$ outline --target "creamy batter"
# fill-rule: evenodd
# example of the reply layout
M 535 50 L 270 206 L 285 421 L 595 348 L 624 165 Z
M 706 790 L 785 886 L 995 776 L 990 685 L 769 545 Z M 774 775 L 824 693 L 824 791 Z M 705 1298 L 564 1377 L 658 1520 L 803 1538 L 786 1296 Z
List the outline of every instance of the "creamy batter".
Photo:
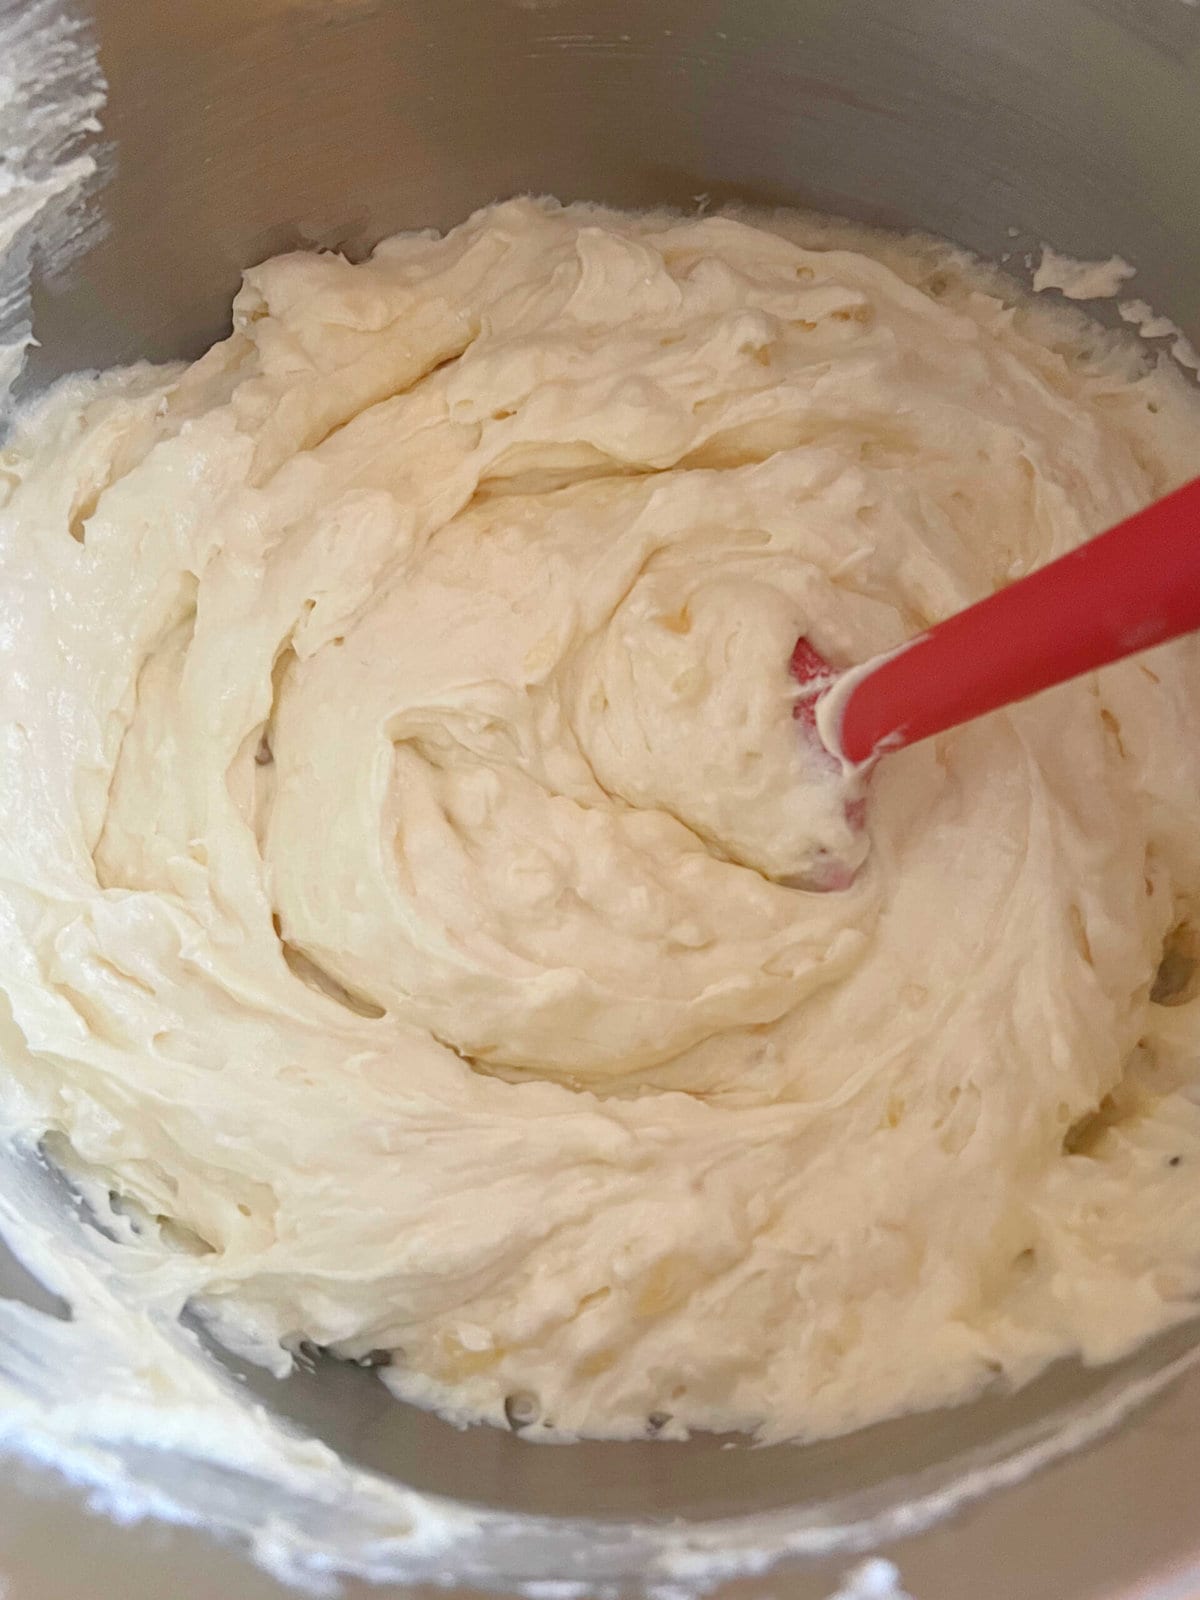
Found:
M 334 256 L 288 255 L 247 272 L 228 339 L 191 367 L 133 369 L 63 386 L 31 413 L 0 463 L 0 1032 L 9 1114 L 71 1173 L 102 1220 L 136 1238 L 147 1307 L 189 1298 L 228 1344 L 282 1370 L 304 1340 L 377 1365 L 402 1395 L 535 1433 L 674 1434 L 696 1427 L 811 1437 L 1026 1378 L 1061 1353 L 1106 1360 L 1191 1309 L 1200 1278 L 1200 1112 L 1189 922 L 1200 887 L 1200 658 L 1188 640 L 887 759 L 870 785 L 866 863 L 845 892 L 800 888 L 813 843 L 845 826 L 840 792 L 815 781 L 791 717 L 790 648 L 801 632 L 838 666 L 866 659 L 1047 561 L 1200 470 L 1200 404 L 1179 379 L 1062 332 L 945 251 L 880 244 L 867 254 L 793 225 L 640 217 L 520 200 L 483 212 L 446 236 L 400 236 L 355 267 Z

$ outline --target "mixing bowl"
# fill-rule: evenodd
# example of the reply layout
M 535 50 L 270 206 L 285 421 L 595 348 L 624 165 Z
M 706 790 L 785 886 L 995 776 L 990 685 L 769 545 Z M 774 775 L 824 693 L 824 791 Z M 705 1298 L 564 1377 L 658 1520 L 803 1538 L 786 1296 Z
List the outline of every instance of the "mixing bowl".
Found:
M 286 248 L 313 246 L 360 254 L 393 230 L 453 224 L 482 203 L 523 190 L 621 205 L 801 204 L 872 223 L 941 233 L 1025 276 L 1043 241 L 1077 258 L 1124 256 L 1138 267 L 1135 292 L 1200 339 L 1200 10 L 1186 0 L 512 0 L 96 0 L 76 14 L 93 30 L 107 87 L 91 228 L 70 264 L 46 256 L 34 287 L 35 349 L 23 383 L 34 390 L 67 369 L 196 354 L 224 331 L 240 268 Z M 1200 1386 L 1192 1331 L 1181 1328 L 1117 1368 L 1091 1373 L 1066 1363 L 1023 1392 L 814 1446 L 753 1450 L 734 1440 L 537 1447 L 486 1428 L 463 1432 L 389 1400 L 370 1374 L 322 1359 L 283 1382 L 244 1368 L 243 1383 L 286 1426 L 323 1440 L 371 1474 L 485 1509 L 459 1544 L 422 1557 L 353 1533 L 354 1506 L 311 1508 L 314 1538 L 341 1517 L 337 1562 L 369 1576 L 514 1591 L 534 1579 L 568 1580 L 630 1594 L 698 1577 L 733 1596 L 913 1595 L 918 1600 L 1146 1600 L 1200 1595 Z M 275 1582 L 196 1532 L 110 1527 L 29 1465 L 9 1471 L 0 1495 L 0 1589 L 13 1600 L 279 1593 Z M 128 1470 L 154 1480 L 174 1510 L 266 1549 L 263 1515 L 236 1484 L 148 1455 Z M 0 1261 L 0 1293 L 40 1301 L 37 1288 L 13 1261 Z

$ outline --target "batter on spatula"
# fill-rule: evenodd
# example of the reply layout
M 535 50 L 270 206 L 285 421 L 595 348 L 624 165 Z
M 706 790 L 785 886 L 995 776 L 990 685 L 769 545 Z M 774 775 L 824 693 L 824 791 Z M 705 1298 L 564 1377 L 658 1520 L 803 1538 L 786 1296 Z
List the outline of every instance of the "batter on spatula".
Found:
M 787 662 L 799 635 L 839 664 L 866 660 L 1075 545 L 1200 470 L 1200 402 L 1179 379 L 1057 326 L 944 248 L 850 237 L 796 221 L 672 220 L 520 200 L 481 213 L 446 236 L 397 237 L 356 267 L 335 256 L 288 255 L 247 272 L 229 338 L 192 367 L 139 368 L 66 384 L 25 417 L 0 470 L 0 988 L 8 1118 L 46 1143 L 101 1212 L 118 1207 L 155 1309 L 193 1304 L 234 1345 L 280 1367 L 302 1339 L 378 1363 L 401 1395 L 526 1430 L 605 1435 L 741 1428 L 772 1439 L 829 1433 L 1029 1376 L 1059 1354 L 1108 1359 L 1188 1311 L 1200 1282 L 1200 1013 L 1191 997 L 1190 921 L 1200 889 L 1200 655 L 1188 640 L 888 758 L 873 780 L 864 838 L 847 819 L 854 788 L 810 781 Z M 837 893 L 812 893 L 797 865 L 841 828 L 862 869 Z

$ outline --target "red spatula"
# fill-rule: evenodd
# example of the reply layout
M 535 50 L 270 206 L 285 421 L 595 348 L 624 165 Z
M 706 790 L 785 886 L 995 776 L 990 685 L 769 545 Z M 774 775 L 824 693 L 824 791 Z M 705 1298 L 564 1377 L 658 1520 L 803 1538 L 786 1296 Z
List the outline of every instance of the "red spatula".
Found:
M 797 642 L 790 668 L 802 691 L 795 706 L 796 720 L 838 760 L 861 765 L 1124 657 L 1200 628 L 1200 482 L 1198 478 L 1060 559 L 930 629 L 899 650 L 839 675 L 804 637 Z

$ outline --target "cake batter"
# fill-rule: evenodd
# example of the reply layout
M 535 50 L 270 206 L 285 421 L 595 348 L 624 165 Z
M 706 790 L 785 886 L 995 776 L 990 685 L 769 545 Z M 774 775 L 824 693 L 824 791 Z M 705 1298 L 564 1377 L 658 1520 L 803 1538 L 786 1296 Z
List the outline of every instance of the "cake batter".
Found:
M 1200 1117 L 1190 921 L 1200 889 L 1200 658 L 1189 639 L 889 758 L 871 784 L 866 835 L 846 829 L 841 790 L 817 780 L 791 720 L 790 647 L 801 632 L 839 667 L 883 651 L 1060 554 L 1200 471 L 1200 403 L 1178 378 L 1055 331 L 965 263 L 898 245 L 851 250 L 778 223 L 639 217 L 519 200 L 480 213 L 447 235 L 398 236 L 355 267 L 333 255 L 286 255 L 246 273 L 230 337 L 193 365 L 74 379 L 38 404 L 0 460 L 0 1045 L 10 1104 L 109 1225 L 138 1240 L 146 1305 L 187 1297 L 229 1345 L 283 1371 L 302 1345 L 373 1363 L 404 1397 L 534 1434 L 621 1436 L 741 1429 L 765 1439 L 814 1437 L 1028 1378 L 1057 1355 L 1107 1360 L 1188 1312 L 1200 1280 Z M 851 888 L 824 895 L 804 888 L 815 838 L 866 857 Z

